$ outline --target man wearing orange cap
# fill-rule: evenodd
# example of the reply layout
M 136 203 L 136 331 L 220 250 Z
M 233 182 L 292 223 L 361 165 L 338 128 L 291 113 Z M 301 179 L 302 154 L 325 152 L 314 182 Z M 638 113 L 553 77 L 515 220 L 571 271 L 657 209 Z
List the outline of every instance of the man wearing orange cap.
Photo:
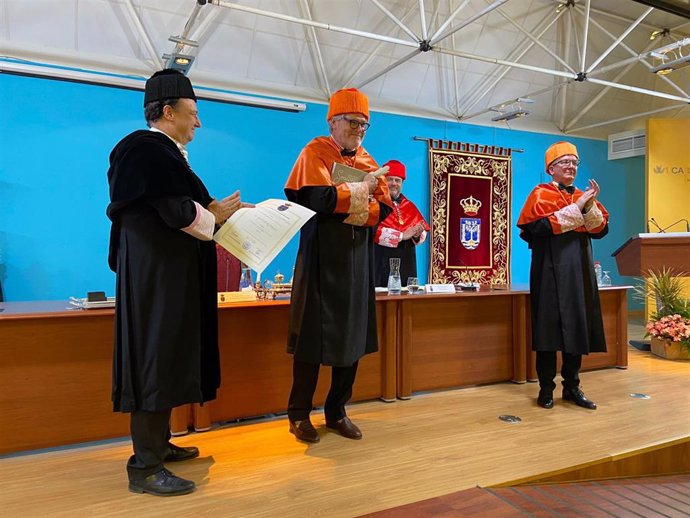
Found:
M 342 89 L 331 96 L 327 117 L 330 135 L 315 138 L 302 150 L 285 185 L 285 192 L 288 199 L 316 211 L 316 215 L 302 227 L 293 283 L 288 338 L 288 352 L 293 354 L 293 384 L 288 403 L 289 430 L 300 440 L 313 443 L 321 439 L 309 418 L 321 363 L 332 367 L 331 385 L 324 408 L 327 427 L 350 439 L 361 439 L 362 431 L 346 416 L 345 405 L 351 396 L 359 359 L 364 355 L 378 351 L 373 267 L 374 227 L 389 214 L 392 205 L 385 180 L 373 173 L 378 170 L 377 164 L 361 145 L 369 123 L 368 98 L 356 89 Z M 362 181 L 334 184 L 331 174 L 334 163 L 341 163 L 364 172 Z
M 532 253 L 530 276 L 530 289 L 532 324 L 532 347 L 536 352 L 536 365 L 540 388 L 537 403 L 544 408 L 552 408 L 557 366 L 556 352 L 560 350 L 562 355 L 563 399 L 590 410 L 596 409 L 595 403 L 586 398 L 580 389 L 579 373 L 582 355 L 591 352 L 605 352 L 606 348 L 599 296 L 592 258 L 591 239 L 603 238 L 608 232 L 608 212 L 597 200 L 600 190 L 596 181 L 590 180 L 585 192 L 577 189 L 574 184 L 578 169 L 579 159 L 576 147 L 568 142 L 557 142 L 548 148 L 545 157 L 546 172 L 553 178 L 551 182 L 538 185 L 530 194 L 519 216 L 520 237 L 528 243 Z
M 377 228 L 375 236 L 375 256 L 376 286 L 387 287 L 390 270 L 390 258 L 400 258 L 400 276 L 403 287 L 407 282 L 408 278 L 417 276 L 416 252 L 415 247 L 425 241 L 429 227 L 423 216 L 413 203 L 402 194 L 402 186 L 406 176 L 406 169 L 404 164 L 397 160 L 390 160 L 385 164 L 389 169 L 386 175 L 386 180 L 394 207 L 393 211 Z

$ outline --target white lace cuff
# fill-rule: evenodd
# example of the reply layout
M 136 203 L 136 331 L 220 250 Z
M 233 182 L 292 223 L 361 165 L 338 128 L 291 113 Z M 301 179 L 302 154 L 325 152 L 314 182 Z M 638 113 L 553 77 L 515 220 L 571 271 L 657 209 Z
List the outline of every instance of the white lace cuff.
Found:
M 377 243 L 381 246 L 392 248 L 397 248 L 398 244 L 402 239 L 403 233 L 397 230 L 385 227 L 382 227 L 379 238 Z
M 589 211 L 583 215 L 585 228 L 589 231 L 598 227 L 602 224 L 604 220 L 602 212 L 596 204 L 593 204 Z
M 582 214 L 577 205 L 573 203 L 555 212 L 554 215 L 561 228 L 562 233 L 570 231 L 584 225 L 584 219 Z
M 194 202 L 196 209 L 196 216 L 193 222 L 188 226 L 181 229 L 181 230 L 198 239 L 204 241 L 210 241 L 213 237 L 215 225 L 215 217 L 212 212 L 209 211 L 196 202 Z
M 369 189 L 367 184 L 363 182 L 345 182 L 350 192 L 350 206 L 347 212 L 351 214 L 358 213 L 368 213 L 369 197 Z

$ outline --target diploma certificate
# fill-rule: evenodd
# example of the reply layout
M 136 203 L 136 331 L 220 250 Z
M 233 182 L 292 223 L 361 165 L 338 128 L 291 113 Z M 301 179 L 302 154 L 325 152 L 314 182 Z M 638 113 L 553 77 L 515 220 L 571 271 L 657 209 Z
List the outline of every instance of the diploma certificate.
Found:
M 234 213 L 214 235 L 214 240 L 248 266 L 259 273 L 263 272 L 270 263 L 304 224 L 316 213 L 298 204 L 284 200 L 268 199 L 251 208 L 243 208 Z

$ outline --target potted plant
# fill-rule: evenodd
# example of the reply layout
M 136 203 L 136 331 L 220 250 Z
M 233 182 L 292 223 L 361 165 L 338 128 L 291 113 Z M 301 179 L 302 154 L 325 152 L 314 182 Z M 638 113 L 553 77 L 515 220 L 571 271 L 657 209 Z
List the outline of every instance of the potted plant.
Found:
M 645 300 L 651 298 L 656 301 L 656 312 L 652 313 L 646 325 L 646 336 L 651 337 L 651 353 L 669 359 L 690 359 L 690 300 L 682 297 L 684 285 L 681 277 L 686 276 L 684 272 L 675 272 L 671 269 L 664 268 L 660 271 L 649 271 L 645 283 L 635 287 L 636 297 Z

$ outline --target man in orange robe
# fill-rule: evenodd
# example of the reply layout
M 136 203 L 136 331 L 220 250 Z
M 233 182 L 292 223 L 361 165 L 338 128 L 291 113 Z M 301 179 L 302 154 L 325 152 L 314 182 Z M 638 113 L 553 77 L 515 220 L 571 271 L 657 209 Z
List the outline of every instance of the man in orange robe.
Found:
M 562 355 L 563 399 L 588 409 L 596 410 L 596 405 L 586 397 L 580 389 L 579 373 L 582 355 L 591 352 L 605 352 L 606 348 L 599 296 L 592 258 L 591 239 L 603 238 L 608 232 L 608 212 L 597 200 L 600 190 L 596 181 L 589 179 L 589 185 L 584 192 L 574 186 L 579 160 L 576 146 L 567 142 L 559 142 L 549 147 L 545 156 L 546 171 L 554 181 L 538 185 L 530 194 L 519 216 L 520 237 L 526 241 L 532 251 L 530 278 L 530 289 L 532 324 L 532 347 L 536 354 L 536 365 L 540 386 L 537 403 L 544 408 L 552 408 L 557 362 L 556 352 L 560 350 Z
M 315 138 L 302 150 L 285 185 L 285 192 L 288 199 L 316 211 L 316 215 L 302 227 L 292 289 L 288 341 L 288 352 L 293 354 L 293 384 L 288 405 L 289 430 L 301 441 L 318 442 L 320 438 L 309 417 L 321 363 L 332 367 L 332 381 L 324 409 L 327 427 L 350 439 L 361 439 L 361 431 L 345 414 L 345 405 L 351 396 L 359 359 L 364 355 L 378 351 L 375 303 L 373 238 L 375 225 L 389 214 L 392 205 L 385 180 L 373 174 L 379 166 L 361 145 L 369 123 L 368 97 L 355 89 L 342 89 L 331 96 L 327 118 L 330 135 Z M 331 173 L 335 162 L 366 172 L 362 181 L 333 184 Z
M 417 277 L 416 246 L 424 242 L 430 227 L 413 202 L 402 194 L 402 185 L 406 178 L 406 169 L 404 164 L 397 160 L 389 160 L 384 166 L 389 167 L 386 179 L 394 206 L 394 210 L 389 215 L 377 228 L 375 236 L 375 254 L 376 286 L 384 287 L 388 285 L 391 258 L 400 258 L 400 276 L 402 285 L 406 287 L 409 277 Z

